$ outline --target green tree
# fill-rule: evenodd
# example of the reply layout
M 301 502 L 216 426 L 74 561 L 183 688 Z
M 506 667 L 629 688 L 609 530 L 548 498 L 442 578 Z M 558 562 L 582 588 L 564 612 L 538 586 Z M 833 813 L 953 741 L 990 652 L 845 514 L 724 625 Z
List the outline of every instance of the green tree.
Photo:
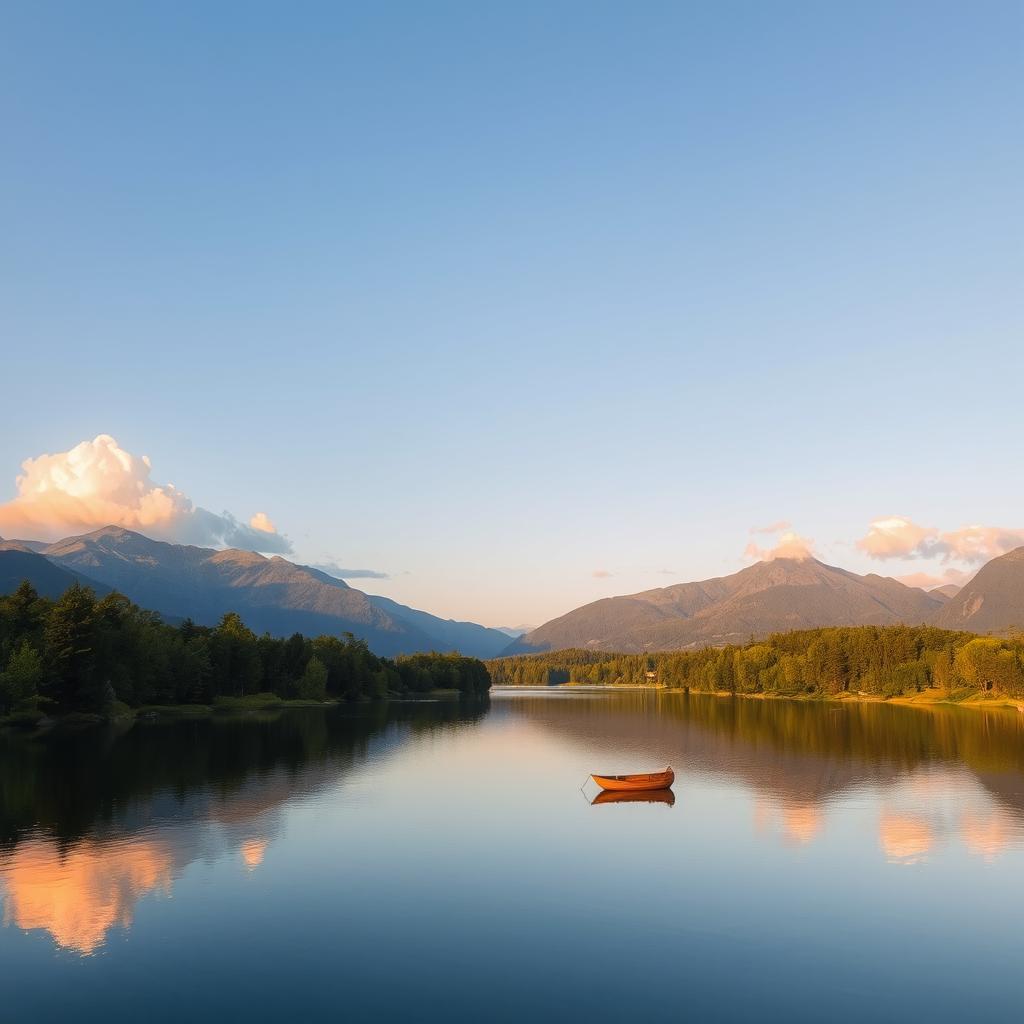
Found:
M 96 603 L 93 591 L 76 583 L 55 603 L 51 610 L 44 627 L 45 656 L 47 661 L 50 693 L 61 710 L 96 710 L 102 704 L 102 696 L 95 677 Z
M 0 710 L 6 713 L 25 705 L 38 695 L 43 678 L 43 660 L 27 640 L 22 640 L 9 659 L 6 669 L 0 675 Z
M 314 656 L 309 661 L 302 676 L 299 681 L 297 691 L 300 699 L 322 701 L 326 699 L 328 672 L 327 668 L 321 660 Z
M 261 664 L 257 639 L 254 633 L 246 627 L 237 613 L 231 612 L 225 614 L 210 636 L 210 658 L 213 671 L 215 695 L 243 696 L 249 693 L 258 692 L 262 679 Z

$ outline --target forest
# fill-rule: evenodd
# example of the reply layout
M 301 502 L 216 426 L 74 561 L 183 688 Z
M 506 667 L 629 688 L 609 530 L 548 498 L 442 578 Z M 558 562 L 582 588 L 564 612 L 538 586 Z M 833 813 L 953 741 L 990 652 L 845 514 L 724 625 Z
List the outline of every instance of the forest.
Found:
M 775 634 L 745 645 L 639 655 L 626 655 L 578 649 L 497 659 L 487 662 L 493 685 L 617 684 L 622 685 L 659 685 L 696 691 L 788 695 L 835 695 L 847 693 L 885 697 L 904 696 L 937 687 L 948 699 L 959 700 L 981 693 L 1024 696 L 1024 637 L 998 638 L 921 626 L 823 628 Z
M 78 712 L 99 713 L 157 705 L 211 705 L 258 694 L 310 701 L 355 700 L 451 689 L 466 695 L 485 695 L 491 683 L 483 662 L 453 653 L 417 654 L 392 660 L 375 656 L 364 641 L 352 635 L 307 637 L 297 633 L 285 639 L 253 633 L 236 613 L 227 613 L 215 627 L 202 626 L 188 620 L 173 626 L 114 592 L 98 599 L 91 589 L 75 584 L 56 600 L 41 597 L 27 581 L 12 594 L 0 598 L 0 715 L 18 715 L 27 719 Z

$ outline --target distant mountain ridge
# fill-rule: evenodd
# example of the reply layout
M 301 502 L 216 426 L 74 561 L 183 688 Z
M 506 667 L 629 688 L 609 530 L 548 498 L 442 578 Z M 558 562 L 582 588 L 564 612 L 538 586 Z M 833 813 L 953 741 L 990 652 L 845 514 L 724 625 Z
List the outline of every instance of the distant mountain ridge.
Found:
M 949 600 L 874 574 L 861 575 L 812 559 L 779 559 L 757 563 L 732 575 L 593 602 L 544 624 L 506 647 L 506 654 L 579 647 L 628 653 L 746 642 L 752 637 L 787 630 L 842 625 L 885 625 L 898 622 L 921 623 L 931 622 Z
M 172 618 L 191 618 L 201 624 L 215 624 L 226 611 L 237 611 L 254 632 L 285 636 L 297 631 L 309 635 L 351 633 L 364 638 L 375 653 L 387 656 L 421 651 L 458 649 L 464 654 L 491 658 L 508 644 L 508 635 L 474 624 L 442 619 L 383 598 L 374 598 L 321 571 L 282 559 L 234 549 L 218 550 L 155 541 L 133 531 L 113 526 L 43 546 L 16 541 L 0 542 L 0 555 L 32 555 L 81 578 L 121 592 L 139 605 Z
M 42 597 L 56 598 L 76 583 L 90 586 L 101 596 L 109 592 L 110 588 L 77 573 L 53 564 L 45 556 L 20 547 L 7 546 L 5 542 L 0 542 L 0 594 L 12 593 L 26 579 Z
M 935 619 L 935 624 L 949 629 L 1000 633 L 1024 628 L 1024 545 L 990 561 L 946 603 Z
M 56 597 L 75 581 L 92 586 L 101 594 L 117 589 L 141 606 L 161 613 L 170 622 L 189 617 L 202 624 L 215 624 L 226 611 L 237 611 L 254 631 L 283 636 L 298 631 L 308 635 L 352 633 L 365 639 L 374 652 L 385 656 L 431 650 L 455 650 L 482 658 L 576 647 L 625 652 L 661 651 L 743 642 L 769 633 L 822 626 L 920 624 L 984 633 L 1024 629 L 1024 546 L 990 561 L 959 592 L 925 591 L 876 574 L 861 575 L 811 559 L 781 559 L 757 563 L 732 575 L 595 601 L 515 638 L 498 629 L 441 618 L 383 597 L 368 595 L 315 568 L 236 549 L 216 550 L 156 541 L 116 526 L 51 543 L 0 540 L 0 592 L 10 592 L 26 577 L 45 596 Z

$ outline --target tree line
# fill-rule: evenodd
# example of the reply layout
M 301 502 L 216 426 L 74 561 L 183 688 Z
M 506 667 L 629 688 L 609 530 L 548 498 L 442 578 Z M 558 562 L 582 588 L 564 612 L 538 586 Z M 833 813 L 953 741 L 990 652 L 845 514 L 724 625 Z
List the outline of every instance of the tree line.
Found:
M 625 685 L 655 684 L 698 691 L 789 695 L 854 693 L 888 697 L 906 695 L 937 687 L 953 700 L 984 692 L 1024 696 L 1024 636 L 997 638 L 924 626 L 867 626 L 823 628 L 774 634 L 745 645 L 640 655 L 617 654 L 578 649 L 497 659 L 487 662 L 494 685 L 616 684 Z
M 0 597 L 0 714 L 104 712 L 118 703 L 134 708 L 149 705 L 213 704 L 221 699 L 268 693 L 284 699 L 351 700 L 451 689 L 476 696 L 487 692 L 491 680 L 483 662 L 453 653 L 416 654 L 391 660 L 373 655 L 365 641 L 350 634 L 309 638 L 297 633 L 286 639 L 254 634 L 236 613 L 226 613 L 214 628 L 187 620 L 174 627 L 115 592 L 98 599 L 90 588 L 74 584 L 56 601 L 43 597 L 26 581 L 11 595 Z

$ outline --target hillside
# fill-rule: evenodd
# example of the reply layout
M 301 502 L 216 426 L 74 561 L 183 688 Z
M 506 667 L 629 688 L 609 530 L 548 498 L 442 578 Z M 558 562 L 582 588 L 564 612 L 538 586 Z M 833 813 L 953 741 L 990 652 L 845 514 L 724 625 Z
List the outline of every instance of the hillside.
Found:
M 41 596 L 55 599 L 76 583 L 91 586 L 98 595 L 102 596 L 109 592 L 110 588 L 77 573 L 56 565 L 42 555 L 16 547 L 0 545 L 0 594 L 12 593 L 26 579 Z
M 944 605 L 944 600 L 877 574 L 863 576 L 810 559 L 780 559 L 759 563 L 728 576 L 593 602 L 547 623 L 506 647 L 507 654 L 575 647 L 627 652 L 683 649 L 689 647 L 741 642 L 770 632 L 838 625 L 885 625 L 899 622 L 916 623 L 929 622 Z
M 371 604 L 398 620 L 406 622 L 432 637 L 440 650 L 458 650 L 464 652 L 471 652 L 474 657 L 485 658 L 497 656 L 508 644 L 510 636 L 500 629 L 485 627 L 476 623 L 440 618 L 429 613 L 402 605 L 388 598 L 375 595 L 367 595 Z
M 976 632 L 1002 632 L 1024 629 L 1024 545 L 990 561 L 957 593 L 952 597 L 935 618 L 936 624 L 948 629 L 961 629 Z
M 385 656 L 458 647 L 463 653 L 490 657 L 509 642 L 506 635 L 469 623 L 453 623 L 384 599 L 373 598 L 318 570 L 282 559 L 234 549 L 218 550 L 155 541 L 123 528 L 107 527 L 92 533 L 38 547 L 53 566 L 81 575 L 127 595 L 133 602 L 172 618 L 191 618 L 201 624 L 214 625 L 226 611 L 237 611 L 252 629 L 281 637 L 297 631 L 310 636 L 350 632 L 366 640 L 375 653 Z

